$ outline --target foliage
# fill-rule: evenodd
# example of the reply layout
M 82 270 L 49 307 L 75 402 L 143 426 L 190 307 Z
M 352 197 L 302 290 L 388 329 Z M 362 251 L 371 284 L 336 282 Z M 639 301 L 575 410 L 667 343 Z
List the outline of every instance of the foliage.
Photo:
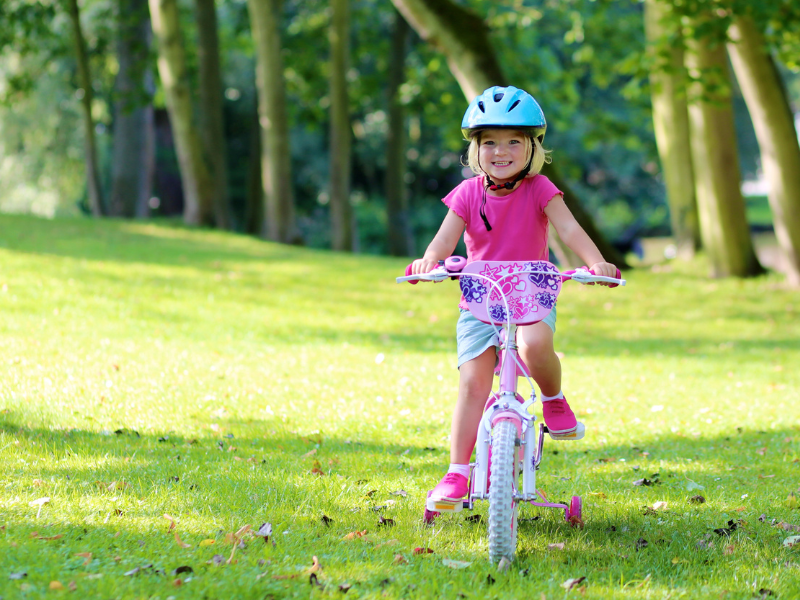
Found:
M 796 492 L 800 442 L 797 413 L 800 322 L 796 297 L 773 275 L 752 280 L 705 281 L 701 262 L 633 272 L 625 289 L 566 286 L 560 301 L 557 343 L 565 369 L 565 389 L 589 433 L 577 444 L 547 442 L 537 485 L 554 500 L 583 495 L 585 529 L 571 529 L 557 511 L 522 508 L 518 560 L 503 573 L 486 561 L 486 523 L 446 516 L 430 529 L 421 524 L 423 498 L 446 468 L 449 416 L 457 385 L 453 338 L 458 290 L 454 284 L 399 286 L 392 280 L 406 266 L 403 260 L 352 256 L 275 245 L 235 235 L 150 223 L 35 218 L 0 215 L 0 343 L 0 499 L 4 552 L 2 587 L 8 597 L 44 598 L 72 585 L 84 597 L 329 597 L 349 588 L 348 597 L 425 598 L 563 596 L 569 579 L 592 598 L 719 597 L 745 600 L 761 589 L 786 598 L 798 596 L 798 549 L 782 546 L 800 523 Z M 244 548 L 234 548 L 240 527 L 272 524 L 270 542 L 243 533 Z M 322 567 L 309 577 L 314 555 Z

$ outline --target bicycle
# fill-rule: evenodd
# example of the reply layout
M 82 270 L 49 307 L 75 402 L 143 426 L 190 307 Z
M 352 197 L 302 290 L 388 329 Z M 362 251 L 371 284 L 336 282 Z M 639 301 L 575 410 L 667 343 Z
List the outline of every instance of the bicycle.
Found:
M 479 425 L 474 462 L 470 463 L 469 492 L 466 499 L 455 503 L 435 501 L 428 494 L 424 516 L 425 523 L 430 523 L 443 512 L 459 512 L 464 509 L 472 510 L 476 500 L 489 500 L 488 521 L 489 557 L 491 561 L 512 560 L 516 551 L 518 508 L 522 502 L 535 506 L 564 509 L 566 521 L 574 526 L 582 525 L 583 508 L 581 496 L 572 496 L 570 504 L 552 503 L 536 486 L 536 474 L 542 459 L 545 433 L 556 439 L 576 440 L 583 437 L 583 423 L 571 434 L 555 436 L 543 422 L 539 424 L 537 441 L 534 425 L 536 418 L 527 410 L 537 401 L 531 375 L 517 353 L 516 327 L 541 321 L 552 311 L 564 281 L 570 279 L 584 284 L 607 283 L 612 287 L 626 284 L 618 270 L 616 278 L 595 275 L 586 268 L 563 272 L 547 261 L 476 261 L 469 263 L 461 256 L 439 261 L 439 266 L 429 273 L 410 275 L 410 264 L 405 276 L 396 278 L 397 283 L 458 279 L 464 299 L 475 317 L 500 329 L 499 363 L 494 372 L 499 376 L 499 389 L 489 396 Z M 517 391 L 518 376 L 525 376 L 531 386 L 531 397 L 525 401 Z

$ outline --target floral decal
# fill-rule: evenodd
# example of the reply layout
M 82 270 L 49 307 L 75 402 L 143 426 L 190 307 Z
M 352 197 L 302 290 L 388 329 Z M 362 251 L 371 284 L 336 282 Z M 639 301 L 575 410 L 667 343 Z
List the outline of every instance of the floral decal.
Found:
M 514 319 L 521 319 L 531 313 L 538 312 L 539 307 L 533 294 L 522 296 L 516 296 L 509 298 L 508 303 L 510 311 Z
M 489 316 L 496 322 L 505 322 L 507 319 L 505 308 L 501 305 L 497 304 L 490 307 L 489 310 Z

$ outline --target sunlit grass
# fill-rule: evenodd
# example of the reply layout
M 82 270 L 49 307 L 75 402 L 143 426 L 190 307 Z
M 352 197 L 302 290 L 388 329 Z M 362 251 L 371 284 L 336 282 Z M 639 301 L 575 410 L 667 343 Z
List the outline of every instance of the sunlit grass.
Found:
M 612 290 L 566 284 L 559 305 L 557 348 L 563 355 L 565 392 L 590 433 L 576 444 L 547 442 L 538 484 L 553 500 L 584 496 L 586 528 L 572 530 L 559 512 L 523 508 L 517 561 L 503 574 L 487 562 L 486 525 L 445 516 L 432 529 L 421 525 L 423 497 L 446 468 L 450 412 L 457 382 L 454 333 L 458 292 L 455 284 L 398 286 L 393 282 L 406 261 L 287 248 L 240 236 L 158 224 L 0 216 L 0 547 L 4 549 L 0 597 L 52 597 L 51 581 L 91 598 L 190 598 L 339 597 L 339 585 L 350 584 L 348 595 L 363 598 L 564 597 L 564 581 L 583 576 L 586 598 L 752 597 L 765 588 L 786 599 L 800 595 L 797 550 L 781 546 L 792 532 L 772 527 L 772 520 L 800 525 L 800 516 L 788 496 L 800 486 L 800 374 L 800 302 L 776 275 L 745 281 L 708 281 L 704 262 L 628 273 L 629 287 Z M 268 522 L 274 527 L 270 544 L 248 537 L 231 564 L 208 564 L 215 554 L 231 557 L 229 533 Z M 317 555 L 323 588 L 312 585 L 306 572 Z M 473 563 L 462 571 L 443 566 L 444 557 Z M 348 533 L 367 530 L 366 539 L 343 540 Z M 713 533 L 741 519 L 728 537 Z M 413 555 L 415 547 L 431 547 L 434 554 Z M 191 566 L 194 573 L 171 574 L 181 565 Z M 640 479 L 659 482 L 651 486 L 633 486 Z M 666 501 L 667 509 L 645 510 Z M 395 526 L 379 526 L 381 515 Z

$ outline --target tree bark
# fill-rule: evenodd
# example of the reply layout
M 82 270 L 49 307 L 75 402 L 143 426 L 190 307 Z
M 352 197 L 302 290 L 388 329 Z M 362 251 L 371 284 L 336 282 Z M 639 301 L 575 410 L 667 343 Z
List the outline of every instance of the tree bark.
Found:
M 740 175 L 731 99 L 727 57 L 724 43 L 703 39 L 689 38 L 685 60 L 694 83 L 690 87 L 689 113 L 690 117 L 691 144 L 699 218 L 703 245 L 710 259 L 712 277 L 738 276 L 742 277 L 760 274 L 763 270 L 755 255 L 740 188 Z
M 151 149 L 154 136 L 153 106 L 151 101 L 152 93 L 148 85 L 149 42 L 151 37 L 147 0 L 118 0 L 117 5 L 118 12 L 117 51 L 119 69 L 115 81 L 112 187 L 109 202 L 109 215 L 129 218 L 139 215 L 141 206 L 146 206 L 151 193 L 154 154 Z
M 248 0 L 251 28 L 257 51 L 256 71 L 261 139 L 261 168 L 265 207 L 263 231 L 267 239 L 285 243 L 297 242 L 291 172 L 291 156 L 281 49 L 278 24 L 281 13 L 281 4 L 279 0 Z
M 262 184 L 262 147 L 259 123 L 258 103 L 252 109 L 252 127 L 249 140 L 250 144 L 249 160 L 246 183 L 246 205 L 244 219 L 244 229 L 246 233 L 258 236 L 263 236 L 264 216 L 264 190 Z
M 749 17 L 744 16 L 736 18 L 729 31 L 731 38 L 728 49 L 733 67 L 752 119 L 759 145 L 763 169 L 770 186 L 769 201 L 773 216 L 775 234 L 788 266 L 787 281 L 795 287 L 800 286 L 800 147 L 795 129 L 793 116 L 781 78 L 763 36 Z
M 68 0 L 67 5 L 70 18 L 72 22 L 79 84 L 83 91 L 81 102 L 84 126 L 84 145 L 87 181 L 87 188 L 89 205 L 92 215 L 96 217 L 104 215 L 104 204 L 97 155 L 94 120 L 92 114 L 93 92 L 91 75 L 88 54 L 80 20 L 80 12 L 77 0 Z
M 354 247 L 353 211 L 350 202 L 351 158 L 351 142 L 352 130 L 349 111 L 349 101 L 346 76 L 349 64 L 349 0 L 331 0 L 332 18 L 329 31 L 330 49 L 330 172 L 330 203 L 332 246 L 333 250 L 352 251 Z
M 405 111 L 399 96 L 399 88 L 405 80 L 405 63 L 406 47 L 410 29 L 402 15 L 398 11 L 395 16 L 395 22 L 391 43 L 387 89 L 389 110 L 386 161 L 386 191 L 388 236 L 387 238 L 389 254 L 395 256 L 411 256 L 414 251 L 413 237 L 410 224 L 407 187 L 404 180 L 406 172 L 406 159 L 405 154 L 407 137 L 405 119 Z
M 227 179 L 226 148 L 224 130 L 223 99 L 223 86 L 221 73 L 217 18 L 215 0 L 195 0 L 198 35 L 198 44 L 200 103 L 199 118 L 205 165 L 209 167 L 213 196 L 213 212 L 216 226 L 221 229 L 231 229 Z
M 471 100 L 488 88 L 495 85 L 508 85 L 489 39 L 489 29 L 480 17 L 449 0 L 391 0 L 396 7 L 421 37 L 445 55 L 450 69 L 457 80 L 467 100 Z M 605 239 L 566 182 L 552 165 L 546 165 L 542 171 L 564 194 L 565 202 L 578 222 L 598 247 L 605 259 L 621 267 L 628 266 L 622 254 Z
M 684 52 L 679 19 L 673 19 L 672 32 L 666 23 L 670 16 L 670 5 L 663 0 L 646 0 L 644 6 L 646 36 L 651 49 L 668 53 L 666 64 L 658 65 L 650 74 L 651 96 L 654 130 L 665 182 L 673 236 L 676 244 L 678 257 L 687 260 L 693 257 L 700 244 L 700 236 L 691 153 L 686 140 L 690 140 L 688 108 L 683 74 Z
M 193 225 L 213 225 L 213 190 L 208 168 L 203 159 L 200 140 L 194 120 L 194 112 L 178 11 L 177 0 L 149 0 L 153 30 L 158 42 L 158 69 L 165 95 L 167 108 L 174 136 L 184 194 L 184 222 Z

